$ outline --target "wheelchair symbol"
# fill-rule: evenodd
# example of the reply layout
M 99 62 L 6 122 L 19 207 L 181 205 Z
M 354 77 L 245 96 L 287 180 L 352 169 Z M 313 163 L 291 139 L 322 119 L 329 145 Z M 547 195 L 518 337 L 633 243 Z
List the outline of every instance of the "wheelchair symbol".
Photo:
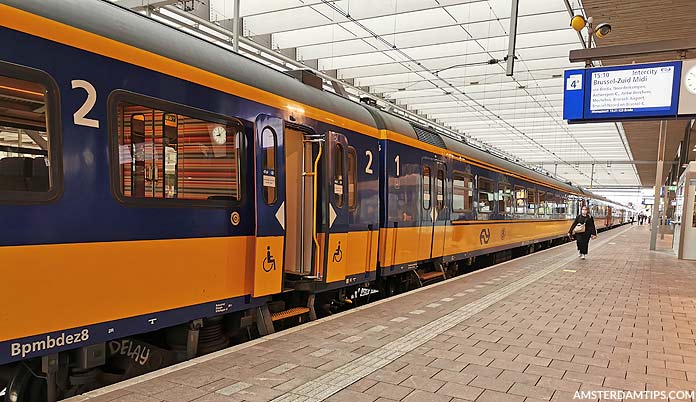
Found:
M 339 240 L 338 245 L 338 246 L 332 257 L 333 262 L 341 262 L 343 256 L 342 254 L 341 247 L 341 243 Z
M 276 263 L 274 258 L 271 254 L 270 247 L 269 245 L 267 248 L 267 254 L 262 263 L 262 269 L 266 272 L 270 272 L 271 270 L 275 271 L 276 267 Z

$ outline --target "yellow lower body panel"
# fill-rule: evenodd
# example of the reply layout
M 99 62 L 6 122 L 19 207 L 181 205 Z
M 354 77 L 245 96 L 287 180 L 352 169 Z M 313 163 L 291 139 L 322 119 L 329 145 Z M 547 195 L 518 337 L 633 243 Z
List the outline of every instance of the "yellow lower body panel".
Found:
M 248 268 L 252 260 L 254 245 L 254 237 L 205 238 L 43 245 L 0 247 L 4 288 L 0 295 L 0 341 L 134 316 L 250 294 L 252 289 L 253 273 Z
M 488 223 L 484 222 L 473 224 L 452 225 L 448 227 L 445 242 L 445 255 L 454 255 L 459 253 L 468 252 L 483 248 L 491 248 L 528 242 L 535 240 L 565 235 L 572 224 L 572 220 L 552 220 L 546 221 L 540 220 L 538 221 L 528 221 L 497 223 Z
M 329 283 L 346 280 L 349 277 L 355 275 L 376 270 L 379 241 L 378 240 L 379 232 L 375 230 L 371 231 L 359 231 L 344 233 L 332 233 L 328 234 L 328 253 L 326 255 L 326 276 L 325 281 Z M 318 235 L 320 245 L 319 260 L 324 262 L 324 251 L 327 235 L 323 233 Z
M 424 246 L 432 247 L 432 258 L 461 254 L 483 249 L 494 248 L 528 242 L 544 238 L 560 237 L 567 233 L 573 220 L 536 220 L 534 221 L 469 221 L 447 226 L 435 226 L 434 230 L 430 227 L 382 228 L 380 232 L 380 266 L 385 267 L 406 264 L 427 260 L 431 258 L 431 251 Z M 427 236 L 432 232 L 432 240 Z
M 284 251 L 284 236 L 269 236 L 267 237 L 257 237 L 255 240 L 255 255 L 253 269 L 254 275 L 252 296 L 259 297 L 282 292 Z

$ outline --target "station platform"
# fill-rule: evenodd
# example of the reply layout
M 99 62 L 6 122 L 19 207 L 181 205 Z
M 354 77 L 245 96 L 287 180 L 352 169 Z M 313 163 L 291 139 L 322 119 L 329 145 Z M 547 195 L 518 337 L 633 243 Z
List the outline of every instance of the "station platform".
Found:
M 591 244 L 588 260 L 579 260 L 574 243 L 549 249 L 300 326 L 69 399 L 73 402 L 143 402 L 318 401 L 495 402 L 574 401 L 575 391 L 607 391 L 696 390 L 696 262 L 679 261 L 670 251 L 649 252 L 649 227 L 624 226 L 603 233 Z

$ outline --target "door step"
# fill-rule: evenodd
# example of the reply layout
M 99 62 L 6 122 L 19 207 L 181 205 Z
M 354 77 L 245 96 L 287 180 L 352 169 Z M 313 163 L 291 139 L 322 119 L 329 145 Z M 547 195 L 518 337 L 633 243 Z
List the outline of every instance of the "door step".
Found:
M 307 307 L 294 307 L 286 310 L 271 314 L 271 319 L 273 322 L 299 316 L 310 313 L 310 309 Z
M 433 272 L 417 273 L 417 274 L 422 284 L 423 284 L 441 279 L 445 279 L 445 275 L 444 272 L 440 271 L 431 271 Z

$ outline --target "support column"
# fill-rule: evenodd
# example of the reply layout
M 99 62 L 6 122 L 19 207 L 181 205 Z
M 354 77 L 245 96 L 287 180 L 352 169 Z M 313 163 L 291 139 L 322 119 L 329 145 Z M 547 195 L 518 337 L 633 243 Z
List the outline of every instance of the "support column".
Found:
M 666 139 L 666 121 L 662 120 L 660 123 L 660 128 L 658 148 L 655 185 L 654 190 L 654 200 L 651 221 L 651 229 L 650 250 L 655 251 L 659 224 L 659 216 L 660 218 L 659 210 L 661 198 L 662 180 Z
M 518 6 L 519 0 L 512 0 L 510 22 L 508 50 L 506 70 L 506 76 L 513 76 L 514 70 L 514 66 L 516 43 L 517 28 L 518 14 Z
M 239 34 L 240 28 L 239 30 L 240 20 L 240 0 L 234 0 L 233 26 L 233 48 L 234 52 L 239 53 Z
M 589 188 L 592 189 L 593 187 L 594 175 L 595 169 L 595 165 L 596 164 L 592 163 L 591 168 L 591 179 Z

